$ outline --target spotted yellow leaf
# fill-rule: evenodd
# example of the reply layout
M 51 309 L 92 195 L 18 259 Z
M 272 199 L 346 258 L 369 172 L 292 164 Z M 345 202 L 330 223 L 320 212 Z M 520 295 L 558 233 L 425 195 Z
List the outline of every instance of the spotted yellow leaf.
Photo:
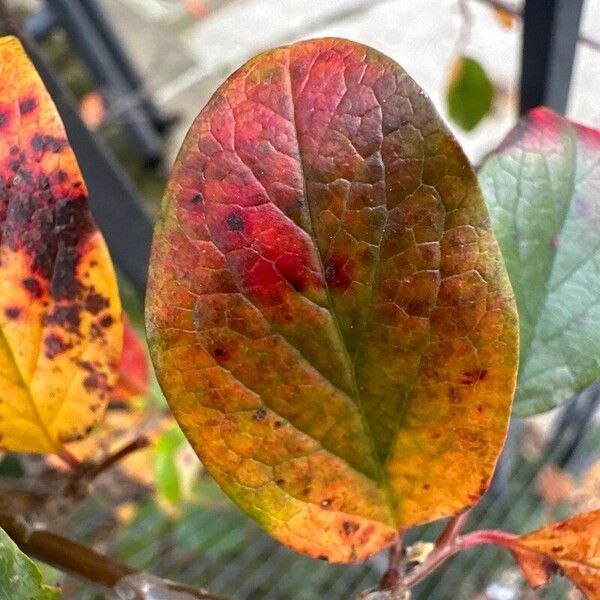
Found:
M 15 451 L 40 452 L 59 452 L 66 441 L 83 436 L 102 416 L 113 382 L 122 344 L 121 309 L 113 267 L 105 243 L 90 214 L 86 188 L 57 111 L 41 80 L 19 42 L 13 37 L 0 38 L 0 438 L 0 447 Z

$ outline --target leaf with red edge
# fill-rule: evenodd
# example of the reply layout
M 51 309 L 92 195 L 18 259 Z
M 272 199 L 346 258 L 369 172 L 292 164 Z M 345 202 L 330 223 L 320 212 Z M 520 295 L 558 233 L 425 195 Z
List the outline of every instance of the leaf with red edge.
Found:
M 529 583 L 533 588 L 546 584 L 553 573 L 558 570 L 568 577 L 589 600 L 600 600 L 600 510 L 588 513 L 580 514 L 564 521 L 543 528 L 515 539 L 510 546 Z
M 123 341 L 123 345 L 122 352 L 119 364 L 119 377 L 116 384 L 113 389 L 111 396 L 111 401 L 124 402 L 128 400 L 133 396 L 143 395 L 147 393 L 150 385 L 150 374 L 148 361 L 145 346 L 129 320 L 126 316 L 124 316 Z
M 114 271 L 105 243 L 90 214 L 86 188 L 57 111 L 41 80 L 19 42 L 13 37 L 0 38 L 0 446 L 15 451 L 38 452 L 60 452 L 64 442 L 85 435 L 102 417 L 115 376 L 122 343 L 121 308 Z
M 515 293 L 520 320 L 521 342 L 521 357 L 514 413 L 520 416 L 535 414 L 549 409 L 570 398 L 600 378 L 600 236 L 600 131 L 570 121 L 546 108 L 537 108 L 524 117 L 498 149 L 487 158 L 480 172 L 480 182 L 490 209 L 492 221 Z
M 393 543 L 397 530 L 450 515 L 476 502 L 486 489 L 506 433 L 517 364 L 517 322 L 513 297 L 477 181 L 464 154 L 418 85 L 393 61 L 370 48 L 344 40 L 322 38 L 268 51 L 245 64 L 220 87 L 190 129 L 170 179 L 154 237 L 146 308 L 149 343 L 160 384 L 185 434 L 211 474 L 231 497 L 277 539 L 308 555 L 339 562 L 362 560 Z

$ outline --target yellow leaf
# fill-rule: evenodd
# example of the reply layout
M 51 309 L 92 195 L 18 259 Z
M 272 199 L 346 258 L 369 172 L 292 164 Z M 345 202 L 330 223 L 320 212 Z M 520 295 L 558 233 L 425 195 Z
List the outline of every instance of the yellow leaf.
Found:
M 0 233 L 0 445 L 5 449 L 38 453 L 60 451 L 64 442 L 84 436 L 102 417 L 115 376 L 115 367 L 121 353 L 122 339 L 121 308 L 114 271 L 105 243 L 90 214 L 86 187 L 54 104 L 20 43 L 13 37 L 0 38 Z

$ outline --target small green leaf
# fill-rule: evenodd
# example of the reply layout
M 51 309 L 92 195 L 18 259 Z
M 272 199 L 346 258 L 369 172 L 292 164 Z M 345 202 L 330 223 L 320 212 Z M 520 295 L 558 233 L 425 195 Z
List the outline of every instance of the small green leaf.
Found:
M 487 114 L 491 108 L 494 96 L 494 87 L 481 64 L 472 58 L 461 55 L 453 66 L 447 93 L 447 105 L 450 118 L 462 128 L 467 131 L 474 129 Z
M 159 493 L 168 501 L 174 504 L 180 500 L 181 496 L 181 483 L 178 468 L 175 460 L 177 451 L 181 446 L 185 439 L 183 434 L 178 427 L 174 427 L 163 434 L 156 444 L 155 453 L 155 475 L 156 487 Z
M 60 592 L 58 588 L 48 586 L 42 583 L 42 575 L 34 563 L 24 554 L 18 548 L 15 544 L 1 528 L 0 530 L 0 600 L 54 600 L 60 598 Z
M 600 132 L 572 123 L 547 109 L 541 108 L 533 111 L 512 131 L 498 150 L 487 159 L 480 172 L 480 182 L 489 205 L 493 226 L 499 241 L 517 300 L 521 334 L 521 361 L 514 412 L 519 416 L 534 414 L 551 408 L 589 386 L 600 376 Z

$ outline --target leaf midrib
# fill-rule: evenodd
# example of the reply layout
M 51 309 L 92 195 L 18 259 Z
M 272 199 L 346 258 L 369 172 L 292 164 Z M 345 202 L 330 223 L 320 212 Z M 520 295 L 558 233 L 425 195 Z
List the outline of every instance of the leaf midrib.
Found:
M 396 523 L 394 495 L 385 472 L 385 467 L 378 455 L 372 430 L 364 410 L 356 375 L 355 364 L 350 355 L 335 311 L 329 286 L 324 276 L 325 270 L 321 254 L 317 245 L 313 218 L 306 185 L 306 170 L 300 142 L 295 99 L 292 83 L 291 68 L 291 51 L 288 46 L 287 51 L 288 66 L 287 64 L 288 85 L 295 137 L 298 154 L 303 191 L 308 218 L 309 235 L 315 244 L 317 260 L 323 277 L 325 292 L 330 313 L 351 378 L 353 395 L 370 449 L 371 454 L 379 475 L 379 479 L 386 501 L 386 505 L 390 516 L 391 522 Z M 310 78 L 310 69 L 306 78 Z

